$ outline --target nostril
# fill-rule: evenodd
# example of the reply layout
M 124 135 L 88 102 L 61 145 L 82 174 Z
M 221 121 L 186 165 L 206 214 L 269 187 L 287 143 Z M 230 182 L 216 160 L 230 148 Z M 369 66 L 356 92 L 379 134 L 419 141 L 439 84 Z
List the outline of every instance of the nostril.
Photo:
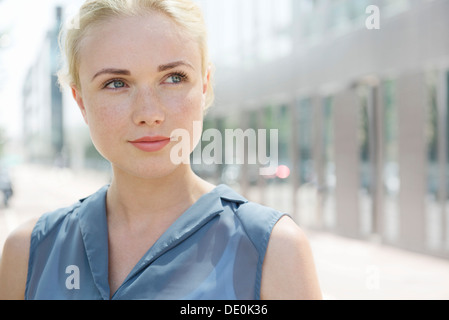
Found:
M 152 121 L 150 120 L 141 120 L 139 123 L 139 125 L 161 125 L 163 122 L 163 120 L 157 119 Z

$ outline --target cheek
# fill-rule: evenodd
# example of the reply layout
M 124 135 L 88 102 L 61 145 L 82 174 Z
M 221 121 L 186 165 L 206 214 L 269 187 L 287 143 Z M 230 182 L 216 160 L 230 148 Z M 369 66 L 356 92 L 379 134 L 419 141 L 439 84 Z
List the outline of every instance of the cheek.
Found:
M 179 115 L 181 119 L 182 124 L 178 126 L 186 129 L 190 135 L 190 151 L 192 152 L 195 148 L 199 142 L 201 138 L 203 127 L 203 115 L 204 115 L 201 95 L 195 94 L 184 100 L 183 106 Z
M 87 116 L 89 123 L 91 127 L 103 127 L 112 129 L 115 126 L 119 124 L 119 122 L 123 120 L 129 107 L 126 101 L 122 101 L 118 100 L 110 101 L 109 102 L 107 98 L 103 97 L 99 99 L 89 99 L 87 107 Z
M 109 104 L 103 100 L 102 102 L 96 101 L 90 101 L 90 102 L 86 109 L 87 113 L 86 114 L 88 121 L 88 125 L 92 141 L 100 153 L 104 154 L 102 151 L 112 144 L 113 137 L 116 137 L 120 130 L 124 125 L 124 119 L 127 119 L 124 111 L 126 110 L 123 106 L 115 104 Z
M 177 108 L 175 109 L 176 111 L 171 114 L 171 129 L 174 130 L 178 129 L 182 129 L 186 130 L 189 134 L 190 140 L 190 146 L 193 146 L 190 151 L 193 151 L 194 148 L 198 143 L 202 133 L 203 111 L 201 103 L 201 98 L 196 95 L 191 95 L 185 98 L 179 103 Z
M 201 91 L 199 88 L 191 89 L 187 94 L 180 98 L 177 104 L 176 112 L 180 116 L 185 119 L 189 119 L 189 121 L 201 121 L 203 114 L 203 105 L 204 107 Z

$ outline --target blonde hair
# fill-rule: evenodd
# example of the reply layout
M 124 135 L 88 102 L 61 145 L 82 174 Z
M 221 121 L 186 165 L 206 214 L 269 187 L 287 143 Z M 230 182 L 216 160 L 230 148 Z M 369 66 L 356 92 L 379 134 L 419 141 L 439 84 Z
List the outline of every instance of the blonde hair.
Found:
M 66 84 L 80 88 L 79 67 L 79 61 L 80 45 L 82 40 L 88 31 L 93 27 L 113 17 L 134 16 L 140 16 L 146 12 L 153 11 L 164 14 L 170 18 L 181 27 L 198 43 L 202 58 L 202 73 L 205 77 L 209 69 L 212 74 L 212 68 L 209 58 L 207 40 L 207 31 L 203 15 L 201 9 L 191 0 L 87 0 L 81 7 L 77 16 L 75 17 L 76 23 L 60 31 L 60 46 L 65 58 L 65 65 L 58 73 L 59 81 L 61 85 Z M 205 109 L 209 108 L 212 104 L 214 99 L 214 93 L 211 83 L 208 88 L 205 104 Z

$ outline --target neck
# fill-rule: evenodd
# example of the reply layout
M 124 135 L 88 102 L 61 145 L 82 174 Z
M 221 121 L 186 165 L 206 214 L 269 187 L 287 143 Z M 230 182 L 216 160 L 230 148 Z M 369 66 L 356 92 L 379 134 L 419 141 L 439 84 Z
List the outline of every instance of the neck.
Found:
M 203 195 L 211 191 L 213 186 L 202 180 L 194 174 L 189 165 L 181 165 L 171 174 L 162 178 L 146 179 L 130 175 L 117 168 L 113 168 L 114 175 L 107 196 L 107 205 L 108 217 L 129 225 L 138 224 L 144 221 L 154 223 L 165 221 L 173 221 L 198 200 Z

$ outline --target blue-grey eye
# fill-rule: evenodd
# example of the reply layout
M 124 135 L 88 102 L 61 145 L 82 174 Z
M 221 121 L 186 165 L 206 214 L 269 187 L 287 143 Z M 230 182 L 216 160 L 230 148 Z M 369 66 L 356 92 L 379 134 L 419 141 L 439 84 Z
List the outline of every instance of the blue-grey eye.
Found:
M 183 79 L 182 76 L 178 75 L 172 75 L 174 76 L 170 76 L 167 80 L 168 83 L 176 83 L 174 84 L 182 82 Z
M 125 83 L 123 81 L 119 80 L 114 80 L 110 82 L 104 87 L 106 88 L 113 89 L 117 89 L 125 87 Z

